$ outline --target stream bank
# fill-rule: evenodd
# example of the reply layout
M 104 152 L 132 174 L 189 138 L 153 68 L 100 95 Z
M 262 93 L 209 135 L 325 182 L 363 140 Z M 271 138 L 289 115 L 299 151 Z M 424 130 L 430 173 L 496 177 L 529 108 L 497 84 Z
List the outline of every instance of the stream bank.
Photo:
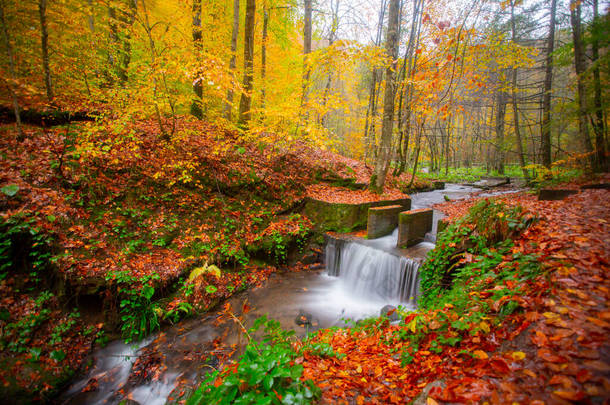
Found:
M 215 367 L 220 359 L 226 359 L 242 349 L 246 342 L 238 325 L 231 321 L 218 324 L 219 319 L 227 316 L 216 313 L 209 313 L 197 318 L 183 321 L 132 346 L 116 340 L 93 354 L 94 364 L 84 377 L 77 379 L 61 397 L 63 403 L 76 404 L 117 403 L 124 398 L 129 398 L 143 404 L 163 404 L 176 387 L 194 386 L 210 368 L 210 364 Z M 279 321 L 283 328 L 294 330 L 297 337 L 304 337 L 309 331 L 336 326 L 342 327 L 363 318 L 379 315 L 381 308 L 387 305 L 413 307 L 413 303 L 391 292 L 375 291 L 371 294 L 366 294 L 366 284 L 355 289 L 353 281 L 362 282 L 362 273 L 354 277 L 341 278 L 328 275 L 324 269 L 312 270 L 313 265 L 302 270 L 273 273 L 263 286 L 237 294 L 225 303 L 237 317 L 243 317 L 245 326 L 250 327 L 256 318 L 264 315 Z M 477 190 L 471 187 L 449 184 L 446 189 L 412 195 L 413 207 L 420 208 L 428 207 L 445 200 L 445 196 L 453 200 L 466 198 Z M 398 252 L 390 246 L 396 243 L 396 234 L 374 240 L 350 237 L 350 243 L 360 244 L 363 249 L 373 249 L 398 258 L 410 253 Z M 410 249 L 411 259 L 418 263 L 433 246 L 434 235 L 430 234 L 428 241 Z M 370 274 L 380 280 L 385 280 L 374 271 Z

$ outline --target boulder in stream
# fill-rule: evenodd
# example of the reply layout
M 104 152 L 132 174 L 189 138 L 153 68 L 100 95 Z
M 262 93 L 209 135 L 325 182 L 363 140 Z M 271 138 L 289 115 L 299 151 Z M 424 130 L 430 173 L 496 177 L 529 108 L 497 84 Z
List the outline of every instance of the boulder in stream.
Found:
M 390 321 L 396 321 L 400 320 L 400 317 L 395 306 L 389 305 L 385 305 L 380 311 L 380 316 L 384 316 L 388 317 Z

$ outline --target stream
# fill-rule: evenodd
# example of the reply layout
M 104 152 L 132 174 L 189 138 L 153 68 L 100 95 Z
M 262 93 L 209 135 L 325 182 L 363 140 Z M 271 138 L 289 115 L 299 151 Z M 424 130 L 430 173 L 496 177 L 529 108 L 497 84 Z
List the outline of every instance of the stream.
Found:
M 397 231 L 390 235 L 374 240 L 354 238 L 347 240 L 329 239 L 326 251 L 326 270 L 276 273 L 261 287 L 235 295 L 229 301 L 237 315 L 242 315 L 246 327 L 251 326 L 254 320 L 263 315 L 278 320 L 284 329 L 293 329 L 300 338 L 314 329 L 346 325 L 346 319 L 358 320 L 367 317 L 379 315 L 381 308 L 386 305 L 414 308 L 419 286 L 418 267 L 428 251 L 434 247 L 437 220 L 443 215 L 435 210 L 432 233 L 428 234 L 425 241 L 411 248 L 400 251 L 396 250 Z M 183 383 L 192 384 L 200 380 L 215 365 L 215 354 L 232 344 L 243 348 L 246 342 L 234 321 L 218 324 L 216 312 L 181 322 L 138 343 L 129 345 L 117 340 L 94 352 L 92 366 L 86 374 L 76 379 L 60 397 L 60 404 L 116 404 L 127 398 L 138 403 L 148 405 L 164 404 L 176 386 Z M 446 196 L 453 200 L 466 198 L 479 189 L 447 183 L 446 189 L 412 194 L 412 209 L 426 208 L 444 201 Z M 311 318 L 307 326 L 298 326 L 295 321 L 301 313 Z M 247 314 L 239 314 L 246 299 L 251 309 Z

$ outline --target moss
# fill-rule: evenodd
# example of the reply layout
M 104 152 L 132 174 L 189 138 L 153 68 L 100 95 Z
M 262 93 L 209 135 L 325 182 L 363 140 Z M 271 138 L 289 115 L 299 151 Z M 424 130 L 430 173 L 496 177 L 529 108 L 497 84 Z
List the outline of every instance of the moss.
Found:
M 403 199 L 372 202 L 359 204 L 333 203 L 308 198 L 304 208 L 304 214 L 315 223 L 318 229 L 322 231 L 333 231 L 343 233 L 347 233 L 358 230 L 366 229 L 368 217 L 368 209 L 372 207 L 392 205 L 398 204 L 403 206 L 405 210 L 410 209 L 411 201 L 407 198 Z

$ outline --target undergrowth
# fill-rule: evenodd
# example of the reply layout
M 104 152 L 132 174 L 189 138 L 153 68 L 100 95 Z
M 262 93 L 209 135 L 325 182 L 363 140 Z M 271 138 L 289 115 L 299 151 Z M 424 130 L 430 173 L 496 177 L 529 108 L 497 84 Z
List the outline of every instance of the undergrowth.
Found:
M 236 366 L 222 371 L 217 370 L 208 374 L 204 381 L 188 400 L 187 405 L 228 404 L 310 404 L 320 397 L 320 391 L 311 380 L 302 381 L 303 366 L 295 362 L 304 350 L 310 350 L 328 355 L 334 355 L 333 351 L 323 344 L 305 345 L 300 351 L 296 351 L 291 341 L 294 331 L 286 331 L 281 328 L 279 322 L 262 317 L 257 319 L 247 333 L 250 338 L 258 330 L 263 327 L 264 335 L 261 341 L 257 341 L 251 338 Z

